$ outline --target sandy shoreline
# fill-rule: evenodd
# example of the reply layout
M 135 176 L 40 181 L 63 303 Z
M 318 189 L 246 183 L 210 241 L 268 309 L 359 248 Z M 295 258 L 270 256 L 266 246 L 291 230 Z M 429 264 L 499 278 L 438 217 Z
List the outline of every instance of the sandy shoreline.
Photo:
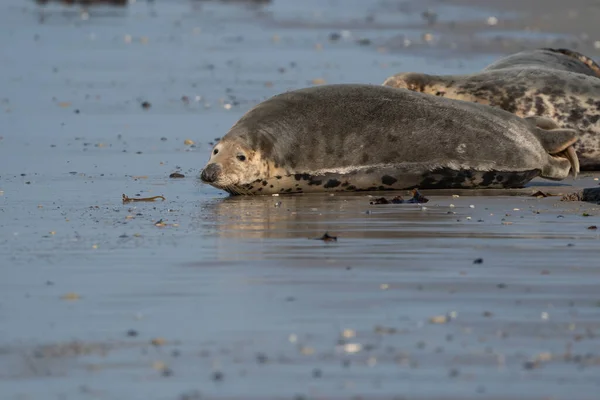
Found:
M 570 1 L 567 7 L 564 2 L 555 0 L 543 1 L 543 7 L 538 0 L 481 0 L 435 0 L 433 1 L 416 1 L 409 6 L 412 11 L 421 10 L 427 14 L 419 21 L 409 24 L 407 28 L 422 29 L 424 34 L 432 34 L 431 40 L 414 41 L 411 45 L 412 49 L 432 48 L 439 50 L 450 50 L 461 53 L 493 53 L 506 54 L 537 47 L 565 47 L 576 50 L 596 59 L 600 56 L 600 20 L 600 2 L 585 0 Z M 472 7 L 489 10 L 489 17 L 462 21 L 443 20 L 443 13 L 437 16 L 436 9 L 450 6 Z M 384 45 L 392 51 L 405 48 L 403 36 L 391 40 Z M 517 13 L 515 18 L 502 18 L 502 13 Z M 439 21 L 431 22 L 439 16 Z
M 543 45 L 550 33 L 532 43 L 519 41 L 524 25 L 577 36 L 584 25 L 591 41 L 596 27 L 579 16 L 560 25 L 560 3 L 548 1 L 549 23 L 534 16 L 532 2 L 410 1 L 408 10 L 398 9 L 398 0 L 276 0 L 263 10 L 196 0 L 135 1 L 126 8 L 90 8 L 89 13 L 52 4 L 42 13 L 33 0 L 0 0 L 0 47 L 8 49 L 0 59 L 2 96 L 0 100 L 0 266 L 0 398 L 9 400 L 84 399 L 172 400 L 223 399 L 334 399 L 507 400 L 596 400 L 600 362 L 600 310 L 598 257 L 600 206 L 582 202 L 562 202 L 558 196 L 532 197 L 535 190 L 563 194 L 598 185 L 599 173 L 553 183 L 536 178 L 525 190 L 426 192 L 427 204 L 373 204 L 366 194 L 230 198 L 196 179 L 218 138 L 257 101 L 292 88 L 328 83 L 357 82 L 377 84 L 402 69 L 443 73 L 467 73 L 518 47 Z M 505 46 L 479 34 L 503 31 L 505 22 L 495 7 L 523 12 Z M 378 50 L 399 33 L 410 37 L 413 45 Z M 163 195 L 166 201 L 122 203 L 122 195 L 148 197 Z M 428 7 L 441 13 L 440 22 L 430 27 L 421 15 Z M 488 5 L 490 9 L 464 10 L 443 5 Z M 333 242 L 314 241 L 326 231 L 339 239 Z M 497 13 L 497 26 L 486 25 L 486 18 Z M 421 35 L 431 32 L 435 40 L 420 43 Z M 185 178 L 170 179 L 172 172 L 184 173 Z M 389 198 L 401 193 L 369 193 Z

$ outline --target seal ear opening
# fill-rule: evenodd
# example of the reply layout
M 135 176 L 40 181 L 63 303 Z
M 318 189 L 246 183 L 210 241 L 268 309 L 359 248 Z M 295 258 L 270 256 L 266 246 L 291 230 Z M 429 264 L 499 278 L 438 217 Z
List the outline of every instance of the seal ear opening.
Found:
M 577 142 L 578 138 L 577 130 L 569 129 L 552 129 L 548 130 L 539 128 L 535 128 L 533 132 L 547 152 L 554 157 L 566 158 L 569 162 L 571 167 L 571 173 L 575 178 L 580 171 L 580 167 L 577 155 L 572 145 Z

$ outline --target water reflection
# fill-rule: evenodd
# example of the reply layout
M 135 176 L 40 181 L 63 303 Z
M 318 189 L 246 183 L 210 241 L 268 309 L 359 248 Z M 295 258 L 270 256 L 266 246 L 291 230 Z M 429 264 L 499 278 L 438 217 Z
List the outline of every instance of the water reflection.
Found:
M 385 205 L 369 205 L 371 198 L 364 195 L 308 195 L 271 197 L 267 196 L 253 197 L 230 197 L 209 206 L 209 212 L 213 214 L 215 226 L 220 237 L 231 239 L 312 238 L 320 237 L 325 231 L 334 234 L 342 232 L 346 238 L 386 238 L 402 236 L 401 230 L 411 230 L 418 225 L 420 230 L 434 229 L 441 222 L 450 218 L 446 212 L 439 209 L 422 208 L 419 204 Z
M 347 195 L 305 195 L 279 196 L 230 197 L 208 203 L 202 211 L 202 227 L 214 242 L 215 256 L 220 260 L 276 259 L 289 261 L 326 259 L 341 261 L 348 260 L 360 262 L 399 260 L 420 264 L 461 258 L 474 249 L 504 253 L 525 249 L 541 251 L 550 247 L 564 248 L 567 244 L 581 237 L 580 221 L 574 218 L 557 218 L 562 213 L 574 214 L 569 209 L 578 205 L 561 202 L 562 209 L 556 209 L 554 198 L 540 199 L 529 196 L 470 196 L 428 195 L 430 201 L 424 205 L 408 204 L 370 205 L 371 198 L 365 194 Z M 339 238 L 336 242 L 326 243 L 316 240 L 326 232 Z

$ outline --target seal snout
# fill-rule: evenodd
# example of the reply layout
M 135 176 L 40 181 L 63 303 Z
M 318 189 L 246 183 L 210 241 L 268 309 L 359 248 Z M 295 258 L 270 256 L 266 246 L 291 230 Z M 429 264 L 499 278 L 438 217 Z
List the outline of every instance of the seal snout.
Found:
M 200 177 L 203 182 L 210 183 L 214 183 L 218 178 L 221 173 L 221 168 L 218 164 L 214 163 L 211 163 L 206 166 L 202 172 Z

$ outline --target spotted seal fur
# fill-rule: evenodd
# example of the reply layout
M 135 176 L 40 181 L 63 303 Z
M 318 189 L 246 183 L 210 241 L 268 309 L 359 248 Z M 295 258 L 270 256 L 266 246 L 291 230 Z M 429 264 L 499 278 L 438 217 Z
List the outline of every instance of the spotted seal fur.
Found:
M 513 54 L 495 62 L 479 72 L 463 75 L 430 75 L 419 73 L 400 73 L 386 79 L 383 85 L 398 88 L 404 88 L 423 93 L 498 107 L 522 117 L 537 116 L 549 118 L 557 122 L 560 127 L 574 129 L 580 132 L 579 140 L 574 146 L 577 153 L 583 170 L 600 170 L 600 67 L 591 59 L 579 53 L 566 49 L 538 49 Z
M 571 169 L 575 175 L 579 169 L 578 161 L 572 146 L 577 136 L 575 131 L 557 128 L 552 121 L 541 118 L 523 119 L 497 108 L 376 85 L 338 84 L 296 90 L 272 97 L 249 110 L 212 149 L 211 156 L 200 177 L 202 181 L 232 194 L 262 194 L 316 192 L 393 190 L 413 188 L 500 188 L 521 187 L 536 176 L 557 180 L 567 177 Z

